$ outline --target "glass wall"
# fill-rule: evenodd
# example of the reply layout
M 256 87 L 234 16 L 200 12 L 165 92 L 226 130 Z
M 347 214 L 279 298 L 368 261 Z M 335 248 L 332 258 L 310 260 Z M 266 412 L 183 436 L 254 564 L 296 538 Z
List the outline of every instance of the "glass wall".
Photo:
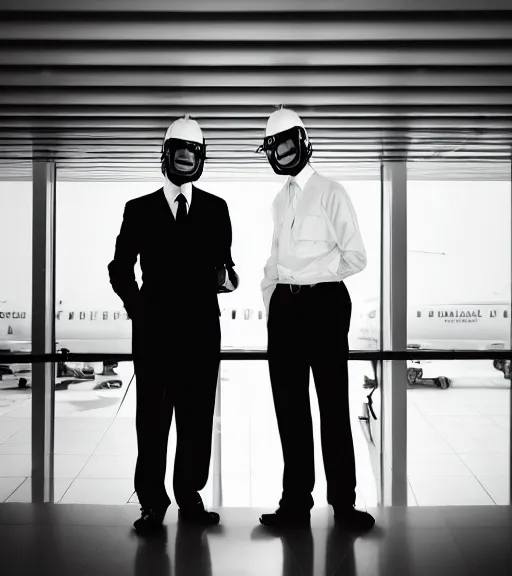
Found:
M 116 238 L 120 229 L 125 203 L 132 198 L 152 192 L 159 187 L 151 183 L 59 182 L 57 186 L 56 246 L 56 336 L 58 349 L 66 348 L 75 353 L 131 353 L 131 324 L 119 299 L 111 288 L 107 267 L 113 256 Z M 57 368 L 55 403 L 55 502 L 67 503 L 126 504 L 133 494 L 133 476 L 136 458 L 135 413 L 135 385 L 133 365 L 130 361 L 117 364 L 67 362 Z M 140 283 L 140 269 L 137 263 L 134 270 Z
M 56 281 L 57 303 L 56 332 L 59 347 L 76 352 L 131 352 L 131 324 L 109 282 L 107 266 L 112 258 L 126 200 L 158 190 L 160 183 L 79 183 L 57 182 L 57 262 Z M 133 491 L 133 476 L 136 458 L 135 413 L 135 382 L 132 363 L 125 362 L 115 367 L 66 363 L 57 375 L 55 441 L 56 487 L 55 500 L 64 503 L 137 503 Z M 273 200 L 283 183 L 274 181 L 259 182 L 204 182 L 204 189 L 225 199 L 229 208 L 233 231 L 232 253 L 240 279 L 240 286 L 234 293 L 220 295 L 223 348 L 266 348 L 266 319 L 260 288 L 264 265 L 269 256 L 273 224 L 271 208 Z M 275 423 L 273 404 L 268 402 L 270 391 L 267 362 L 223 362 L 222 415 L 222 464 L 225 505 L 261 505 L 262 501 L 271 504 L 282 479 L 265 484 L 262 473 L 268 474 L 268 467 L 262 466 L 257 456 L 267 445 L 266 427 L 269 419 Z M 354 204 L 368 255 L 368 269 L 347 281 L 353 302 L 351 345 L 353 349 L 377 348 L 378 325 L 366 322 L 365 313 L 373 323 L 377 318 L 370 313 L 379 296 L 380 236 L 380 182 L 363 180 L 343 182 Z M 354 363 L 351 369 L 351 395 L 354 436 L 358 438 L 357 455 L 361 486 L 365 486 L 365 501 L 371 502 L 375 483 L 368 460 L 368 452 L 357 417 L 361 412 L 362 400 L 368 392 L 363 389 L 364 376 Z M 256 459 L 246 467 L 235 442 L 242 437 L 247 427 L 253 426 L 249 449 Z M 171 495 L 176 432 L 173 419 L 169 441 L 168 486 Z M 205 503 L 211 504 L 213 472 L 202 494 Z M 318 474 L 317 502 L 325 500 L 321 470 Z M 250 478 L 255 490 L 248 493 L 241 478 Z M 254 412 L 248 413 L 247 391 L 250 390 Z M 316 396 L 312 391 L 312 403 L 318 425 Z M 320 443 L 317 437 L 317 455 L 321 467 Z M 140 283 L 140 269 L 136 266 L 136 276 Z
M 411 499 L 408 504 L 424 506 L 457 505 L 509 505 L 510 381 L 504 379 L 503 374 L 494 369 L 491 361 L 471 361 L 435 361 L 422 364 L 425 377 L 418 380 L 408 391 L 408 473 Z M 449 376 L 450 388 L 444 390 L 437 387 L 435 379 L 441 376 Z
M 0 181 L 0 213 L 1 217 L 0 236 L 0 354 L 10 352 L 31 352 L 32 266 L 32 181 L 27 179 L 22 181 L 10 182 Z M 31 423 L 32 405 L 30 364 L 14 364 L 4 365 L 0 364 L 0 502 L 15 501 L 25 496 L 30 500 L 31 492 Z
M 276 507 L 282 491 L 283 460 L 268 371 L 267 361 L 224 361 L 222 365 L 221 395 L 222 405 L 222 471 L 223 505 L 237 507 Z M 376 480 L 371 465 L 367 439 L 358 417 L 361 413 L 361 383 L 368 368 L 365 362 L 351 361 L 349 365 L 349 396 L 352 430 L 356 460 L 357 486 L 357 505 L 363 508 L 377 506 Z M 311 373 L 310 400 L 312 413 L 315 455 L 315 487 L 313 495 L 316 506 L 327 506 L 326 493 L 326 482 L 321 449 L 319 407 L 313 378 Z
M 511 214 L 510 181 L 491 171 L 466 176 L 459 170 L 452 178 L 446 165 L 430 165 L 428 174 L 410 163 L 408 178 L 408 349 L 438 349 L 497 350 L 510 348 L 510 260 Z M 410 505 L 509 504 L 510 365 L 492 360 L 412 362 L 408 364 L 408 481 Z M 58 347 L 77 352 L 131 352 L 131 324 L 111 287 L 107 272 L 127 200 L 156 190 L 160 183 L 57 183 L 56 332 Z M 132 362 L 116 365 L 67 363 L 58 367 L 56 384 L 55 461 L 55 501 L 70 503 L 136 503 L 132 482 L 136 456 L 134 374 Z M 273 506 L 281 488 L 282 461 L 266 361 L 225 361 L 222 366 L 222 474 L 224 506 Z M 260 182 L 205 182 L 204 188 L 228 201 L 233 229 L 233 258 L 242 283 L 236 293 L 221 295 L 223 348 L 266 348 L 266 319 L 259 288 L 264 266 L 269 255 L 272 230 L 271 204 L 282 183 L 274 181 Z M 10 214 L 0 232 L 3 249 L 0 253 L 0 348 L 30 351 L 31 303 L 31 182 L 0 183 L 0 212 Z M 0 501 L 30 501 L 31 439 L 30 366 L 1 367 L 0 396 Z M 380 181 L 348 180 L 342 182 L 352 198 L 368 254 L 367 270 L 347 280 L 353 303 L 350 349 L 379 349 L 380 236 Z M 378 420 L 371 429 L 360 422 L 362 404 L 376 383 L 371 363 L 350 362 L 350 400 L 358 474 L 358 504 L 375 506 L 377 476 L 372 447 L 379 450 Z M 311 378 L 311 401 L 314 421 L 317 470 L 316 504 L 325 504 L 325 482 L 318 431 L 318 406 Z M 171 491 L 176 432 L 173 421 L 169 444 L 168 484 Z M 212 502 L 213 472 L 202 495 L 206 505 Z M 373 407 L 380 416 L 379 391 Z
M 481 168 L 476 176 L 474 165 L 452 177 L 448 164 L 430 166 L 428 178 L 415 164 L 408 164 L 408 347 L 412 349 L 447 350 L 497 350 L 510 348 L 511 202 L 510 165 L 507 180 L 496 178 L 497 169 L 506 174 L 502 167 Z M 486 360 L 454 362 L 410 362 L 408 368 L 408 477 L 411 490 L 410 504 L 433 505 L 509 504 L 509 468 L 510 376 L 505 364 Z
M 131 323 L 128 319 L 121 301 L 111 288 L 107 266 L 113 258 L 116 238 L 119 233 L 125 204 L 131 199 L 151 192 L 158 187 L 155 183 L 144 183 L 62 182 L 57 183 L 56 252 L 56 337 L 60 347 L 68 348 L 73 352 L 110 352 L 131 353 Z M 135 268 L 136 276 L 140 284 L 140 269 L 138 263 Z

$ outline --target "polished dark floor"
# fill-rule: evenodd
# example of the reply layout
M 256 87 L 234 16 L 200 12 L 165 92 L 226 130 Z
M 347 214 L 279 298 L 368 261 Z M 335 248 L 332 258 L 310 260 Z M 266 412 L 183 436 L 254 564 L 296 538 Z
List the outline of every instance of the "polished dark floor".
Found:
M 131 524 L 138 516 L 137 506 L 44 505 L 0 503 L 0 574 L 11 576 L 69 575 L 74 576 L 134 575 L 139 576 L 221 576 L 283 576 L 382 575 L 405 576 L 410 575 L 439 576 L 512 575 L 512 508 L 495 506 L 424 508 L 384 508 L 372 511 L 377 519 L 377 526 L 368 534 L 355 538 L 334 526 L 330 508 L 313 509 L 311 529 L 296 529 L 273 533 L 258 524 L 259 514 L 268 510 L 231 508 L 221 509 L 221 524 L 205 530 L 178 525 L 176 508 L 169 509 L 162 534 L 151 539 L 140 538 L 132 531 Z

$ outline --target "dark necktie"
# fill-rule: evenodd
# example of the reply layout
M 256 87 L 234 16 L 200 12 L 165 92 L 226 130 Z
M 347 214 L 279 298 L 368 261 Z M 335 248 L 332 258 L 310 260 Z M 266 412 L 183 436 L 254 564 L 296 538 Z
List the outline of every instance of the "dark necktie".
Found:
M 187 201 L 184 195 L 181 193 L 177 196 L 176 200 L 178 203 L 178 208 L 176 216 L 176 222 L 181 225 L 185 222 L 187 215 L 187 210 L 186 205 Z

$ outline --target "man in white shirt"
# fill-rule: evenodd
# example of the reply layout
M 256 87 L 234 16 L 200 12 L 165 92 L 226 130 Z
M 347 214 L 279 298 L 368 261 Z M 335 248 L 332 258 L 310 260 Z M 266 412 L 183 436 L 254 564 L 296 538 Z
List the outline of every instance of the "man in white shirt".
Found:
M 309 371 L 313 372 L 320 410 L 322 451 L 327 482 L 327 501 L 333 507 L 336 522 L 349 527 L 364 530 L 373 527 L 374 520 L 368 513 L 354 509 L 356 480 L 354 451 L 349 412 L 348 383 L 348 336 L 351 314 L 351 299 L 343 280 L 366 267 L 366 254 L 360 233 L 356 215 L 347 192 L 338 182 L 320 175 L 309 164 L 312 148 L 300 117 L 292 110 L 281 108 L 273 113 L 268 120 L 265 139 L 262 147 L 275 173 L 288 176 L 287 182 L 275 198 L 273 205 L 274 231 L 270 258 L 266 264 L 261 288 L 268 319 L 268 358 L 271 383 L 284 460 L 283 491 L 278 510 L 273 514 L 263 514 L 259 521 L 266 526 L 285 526 L 309 523 L 315 477 L 312 423 L 309 399 Z

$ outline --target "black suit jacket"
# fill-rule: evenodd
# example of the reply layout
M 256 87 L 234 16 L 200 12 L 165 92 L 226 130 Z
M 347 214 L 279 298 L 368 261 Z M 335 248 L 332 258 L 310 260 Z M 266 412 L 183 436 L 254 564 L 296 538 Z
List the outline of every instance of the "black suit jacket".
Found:
M 150 303 L 152 307 L 169 308 L 171 301 L 178 297 L 183 298 L 195 309 L 199 307 L 203 311 L 215 309 L 220 316 L 217 296 L 219 268 L 234 268 L 231 256 L 232 231 L 228 207 L 224 200 L 193 186 L 191 203 L 184 228 L 180 230 L 166 199 L 163 188 L 151 194 L 137 198 L 126 203 L 121 229 L 116 241 L 114 258 L 108 267 L 112 287 L 122 301 L 129 316 L 133 319 L 140 309 L 141 304 Z M 139 256 L 142 273 L 142 286 L 139 292 L 134 272 L 134 266 Z

